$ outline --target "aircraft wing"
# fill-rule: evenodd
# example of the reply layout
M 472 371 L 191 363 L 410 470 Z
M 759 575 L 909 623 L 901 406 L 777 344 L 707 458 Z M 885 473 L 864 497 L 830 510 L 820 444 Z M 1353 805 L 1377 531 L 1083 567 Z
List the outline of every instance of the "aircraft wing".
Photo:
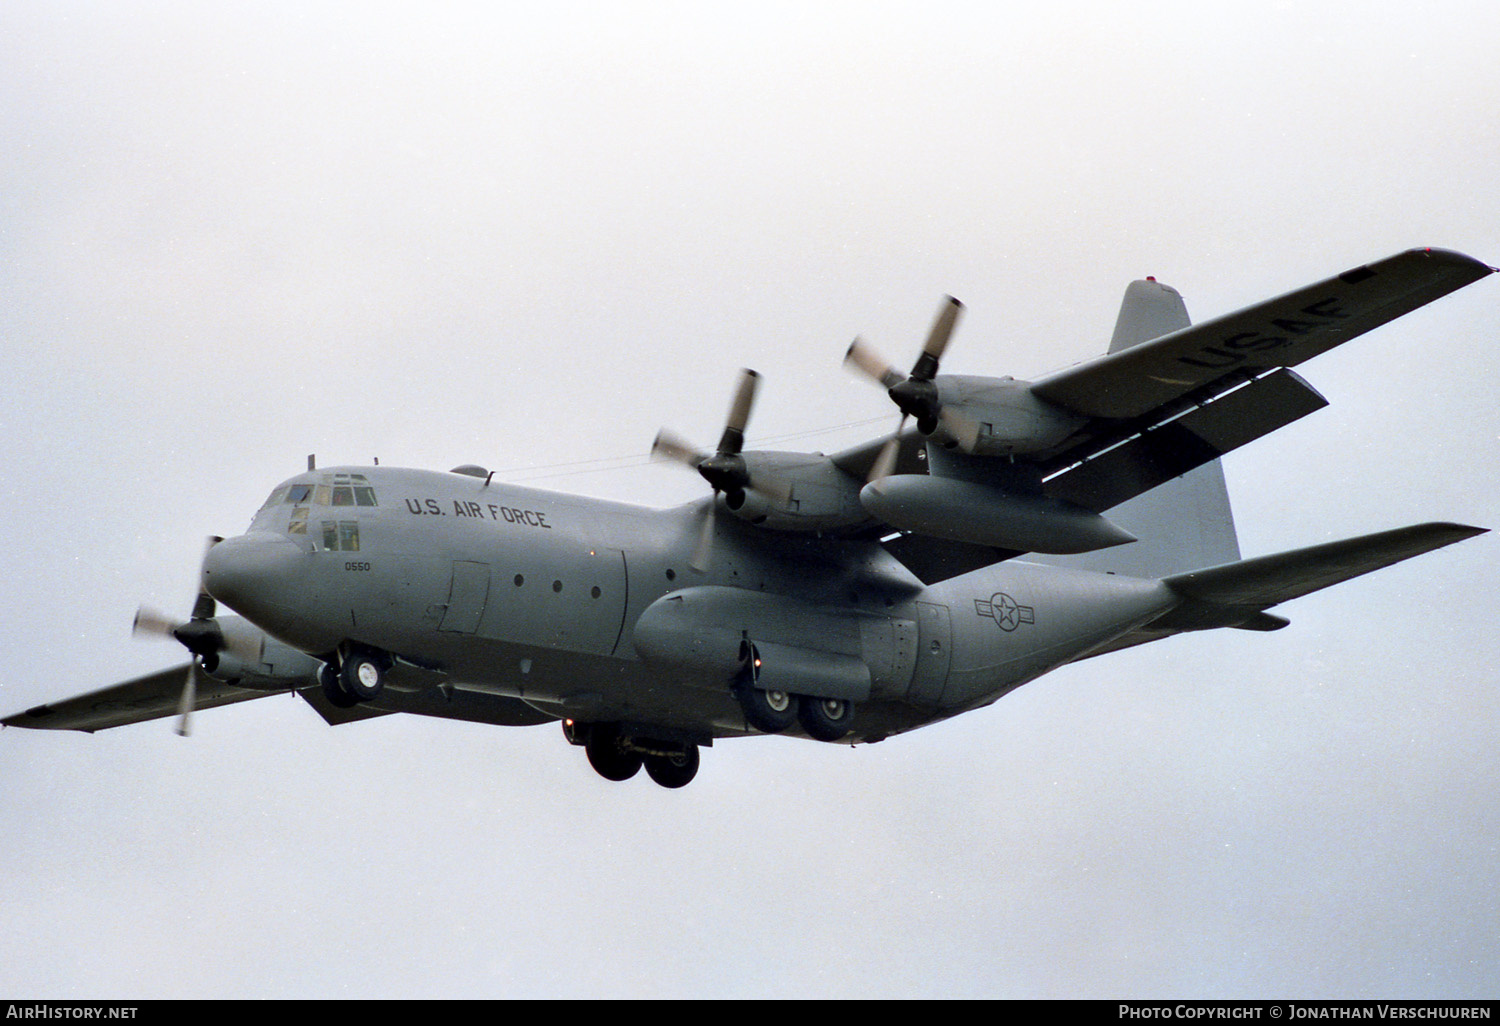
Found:
M 1229 376 L 1243 382 L 1273 368 L 1291 367 L 1490 274 L 1494 269 L 1463 254 L 1439 249 L 1417 249 L 1395 255 L 1232 314 L 1181 329 L 1154 340 L 1079 364 L 1035 382 L 1031 389 L 1035 396 L 1087 417 L 1122 419 L 1139 417 Z
M 388 687 L 373 701 L 350 708 L 338 708 L 328 701 L 319 687 L 302 689 L 298 694 L 332 726 L 397 713 L 404 713 L 504 726 L 528 726 L 554 722 L 560 717 L 537 710 L 520 699 L 455 688 L 444 691 L 435 687 L 414 691 L 403 691 Z
M 90 732 L 176 715 L 190 664 L 185 664 L 75 697 L 35 707 L 0 720 L 2 725 L 39 729 L 76 730 Z M 219 682 L 200 672 L 196 686 L 195 711 L 261 698 L 278 692 L 237 687 Z
M 888 442 L 891 436 L 884 436 L 839 452 L 830 457 L 831 462 L 841 470 L 860 481 L 867 479 L 876 460 Z M 897 457 L 890 472 L 894 474 L 919 474 L 927 472 L 926 461 L 925 440 L 914 428 L 907 428 L 898 437 Z

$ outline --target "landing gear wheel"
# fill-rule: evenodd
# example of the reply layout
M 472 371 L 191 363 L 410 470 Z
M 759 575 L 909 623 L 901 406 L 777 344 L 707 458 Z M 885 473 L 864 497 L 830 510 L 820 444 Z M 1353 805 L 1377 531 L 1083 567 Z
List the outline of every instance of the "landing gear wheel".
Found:
M 745 683 L 737 689 L 735 696 L 741 706 L 748 724 L 759 731 L 769 734 L 779 733 L 787 729 L 796 721 L 798 713 L 798 698 L 790 693 L 776 690 L 766 691 Z
M 370 651 L 354 649 L 343 658 L 340 675 L 344 690 L 357 701 L 369 701 L 378 696 L 383 688 L 386 671 L 386 663 Z
M 643 758 L 645 768 L 651 779 L 660 786 L 668 788 L 680 788 L 691 782 L 699 769 L 700 759 L 698 745 L 688 745 L 681 754 L 661 755 L 648 755 Z
M 613 781 L 622 781 L 632 778 L 641 768 L 643 763 L 642 756 L 638 753 L 624 748 L 618 731 L 597 725 L 592 731 L 585 747 L 588 760 L 594 769 L 604 778 Z
M 318 672 L 318 679 L 325 697 L 331 704 L 338 708 L 351 708 L 359 704 L 360 700 L 346 691 L 344 687 L 341 675 L 328 663 L 323 663 Z
M 798 718 L 804 730 L 814 739 L 827 742 L 837 741 L 848 734 L 852 726 L 854 711 L 853 703 L 839 699 L 802 697 L 799 703 Z

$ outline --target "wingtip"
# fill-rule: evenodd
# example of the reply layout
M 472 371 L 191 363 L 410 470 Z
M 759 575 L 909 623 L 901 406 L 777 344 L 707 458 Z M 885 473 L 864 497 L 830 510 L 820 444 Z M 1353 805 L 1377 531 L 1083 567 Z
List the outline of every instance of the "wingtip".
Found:
M 1433 522 L 1414 526 L 1407 530 L 1424 535 L 1431 540 L 1427 551 L 1442 548 L 1468 540 L 1490 532 L 1490 528 L 1452 522 Z

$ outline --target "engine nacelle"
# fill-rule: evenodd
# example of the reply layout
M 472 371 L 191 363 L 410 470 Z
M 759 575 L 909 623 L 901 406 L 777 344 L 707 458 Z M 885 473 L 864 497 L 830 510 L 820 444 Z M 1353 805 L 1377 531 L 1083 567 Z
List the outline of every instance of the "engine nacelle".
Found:
M 843 472 L 827 457 L 820 454 L 758 451 L 741 454 L 753 484 L 749 490 L 724 496 L 724 505 L 737 516 L 752 523 L 783 531 L 834 532 L 860 526 L 871 520 L 858 496 L 863 482 Z
M 306 687 L 316 682 L 321 661 L 300 651 L 273 639 L 241 617 L 224 615 L 216 621 L 228 644 L 223 650 L 203 658 L 202 670 L 216 680 L 246 688 L 270 690 L 281 690 Z
M 1086 419 L 1061 409 L 1036 397 L 1031 391 L 1031 383 L 1010 378 L 941 375 L 934 379 L 940 408 L 956 416 L 949 422 L 919 423 L 919 428 L 938 444 L 959 447 L 974 455 L 997 456 L 1042 452 L 1056 447 L 1087 423 Z M 973 433 L 967 438 L 953 425 L 966 423 Z

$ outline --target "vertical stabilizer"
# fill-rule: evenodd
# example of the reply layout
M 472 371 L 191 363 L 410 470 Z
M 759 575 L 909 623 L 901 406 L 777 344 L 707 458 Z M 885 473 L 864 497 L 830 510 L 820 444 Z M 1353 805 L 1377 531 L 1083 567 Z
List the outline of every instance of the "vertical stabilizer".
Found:
M 1190 320 L 1181 296 L 1175 289 L 1157 282 L 1153 279 L 1133 281 L 1126 289 L 1108 352 L 1112 354 L 1189 326 Z
M 1238 560 L 1241 556 L 1220 460 L 1214 460 L 1107 511 L 1109 520 L 1138 537 L 1135 543 L 1076 556 L 1027 556 L 1032 561 L 1146 577 L 1160 577 Z M 1126 289 L 1108 352 L 1112 354 L 1189 326 L 1190 322 L 1183 299 L 1175 289 L 1151 279 L 1133 281 Z

